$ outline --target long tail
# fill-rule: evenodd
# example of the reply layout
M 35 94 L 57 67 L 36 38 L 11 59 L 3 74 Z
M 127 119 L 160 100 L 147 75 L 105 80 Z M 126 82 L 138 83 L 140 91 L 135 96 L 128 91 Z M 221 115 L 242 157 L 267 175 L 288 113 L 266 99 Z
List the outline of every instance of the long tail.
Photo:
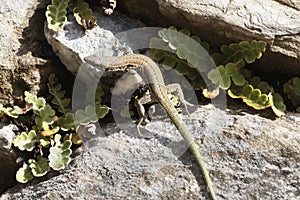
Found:
M 177 128 L 184 139 L 189 146 L 190 152 L 194 155 L 198 165 L 199 166 L 205 182 L 208 188 L 210 194 L 213 200 L 216 200 L 216 195 L 213 188 L 213 184 L 209 176 L 209 173 L 206 167 L 199 150 L 196 145 L 192 136 L 188 130 L 187 129 L 184 123 L 181 119 L 177 112 L 177 111 L 172 104 L 172 103 L 165 94 L 165 92 L 161 91 L 160 94 L 161 94 L 158 98 L 159 103 L 161 104 L 174 124 Z

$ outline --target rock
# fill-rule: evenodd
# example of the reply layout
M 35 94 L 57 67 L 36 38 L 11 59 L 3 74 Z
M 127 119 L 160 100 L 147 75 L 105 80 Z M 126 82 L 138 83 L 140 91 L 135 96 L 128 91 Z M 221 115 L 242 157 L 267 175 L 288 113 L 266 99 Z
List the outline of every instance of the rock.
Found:
M 97 19 L 97 26 L 90 30 L 85 30 L 77 23 L 72 15 L 68 16 L 68 20 L 63 29 L 55 33 L 49 30 L 46 22 L 44 32 L 48 42 L 52 46 L 53 50 L 71 73 L 76 75 L 79 69 L 84 71 L 84 73 L 78 73 L 80 79 L 87 83 L 91 80 L 95 80 L 102 71 L 85 63 L 83 59 L 88 56 L 96 55 L 103 56 L 119 56 L 132 51 L 125 41 L 120 42 L 116 35 L 118 33 L 143 26 L 143 25 L 140 21 L 129 18 L 124 15 L 117 12 L 110 17 L 104 16 L 103 11 L 99 9 L 94 14 Z
M 18 131 L 18 127 L 16 125 L 12 124 L 9 125 L 5 126 L 2 126 L 1 124 L 0 128 L 1 126 L 0 133 L 0 148 L 3 148 L 9 150 L 11 147 L 13 138 L 15 137 L 14 131 Z
M 134 125 L 119 125 L 122 130 L 113 124 L 97 130 L 98 137 L 94 136 L 91 140 L 85 142 L 85 147 L 66 170 L 62 171 L 59 175 L 39 183 L 35 182 L 17 186 L 2 194 L 0 200 L 17 199 L 25 197 L 29 199 L 119 199 L 160 199 L 164 198 L 173 199 L 210 199 L 203 181 L 202 176 L 191 154 L 186 152 L 186 148 L 181 145 L 182 138 L 168 119 L 155 118 L 150 124 L 142 128 L 143 132 L 148 131 L 153 135 L 151 139 L 138 138 L 131 134 L 137 129 Z M 229 110 L 225 112 L 210 106 L 203 106 L 190 116 L 183 116 L 184 120 L 193 134 L 212 178 L 218 199 L 298 199 L 300 187 L 299 173 L 300 167 L 299 163 L 300 155 L 300 127 L 298 123 L 300 116 L 286 117 L 273 120 L 239 111 Z
M 228 0 L 224 1 L 215 0 L 207 2 L 195 0 L 134 0 L 120 1 L 121 8 L 124 12 L 133 14 L 147 18 L 152 20 L 160 26 L 169 26 L 173 25 L 179 28 L 187 28 L 195 34 L 199 35 L 202 39 L 207 41 L 215 47 L 219 47 L 222 44 L 228 44 L 234 42 L 254 40 L 265 40 L 269 45 L 266 52 L 258 63 L 260 67 L 267 71 L 287 74 L 291 76 L 300 76 L 300 35 L 299 37 L 300 29 L 300 4 L 298 0 L 282 0 L 262 1 L 252 0 L 247 2 L 241 1 L 232 1 Z
M 29 0 L 25 0 L 17 3 L 9 1 L 2 2 L 0 6 L 0 19 L 1 17 L 0 31 L 0 103 L 13 105 L 21 103 L 24 95 L 24 91 L 29 91 L 36 95 L 41 89 L 41 92 L 45 92 L 47 79 L 50 73 L 64 74 L 65 81 L 67 78 L 67 72 L 63 67 L 57 68 L 53 67 L 48 59 L 55 60 L 54 54 L 51 52 L 50 47 L 43 35 L 43 26 L 45 19 L 45 8 L 50 1 Z
M 0 161 L 1 159 L 0 166 L 0 193 L 4 192 L 7 189 L 15 184 L 16 184 L 15 178 L 15 174 L 18 168 L 17 161 L 16 163 L 17 156 L 14 150 L 11 149 L 12 141 L 16 134 L 13 132 L 18 130 L 17 126 L 12 124 L 8 125 L 6 125 L 0 124 Z
M 85 137 L 84 146 L 66 169 L 57 174 L 51 174 L 42 179 L 37 179 L 26 184 L 20 184 L 2 194 L 0 200 L 13 199 L 122 199 L 210 199 L 201 174 L 190 153 L 186 153 L 187 147 L 182 144 L 182 139 L 168 118 L 156 118 L 141 131 L 150 139 L 139 138 L 131 134 L 136 132 L 136 126 L 132 124 L 118 124 L 119 128 L 114 124 L 96 129 L 96 136 Z M 295 115 L 289 115 L 273 120 L 239 111 L 232 110 L 222 111 L 210 106 L 204 106 L 189 116 L 184 116 L 184 120 L 195 137 L 213 181 L 215 189 L 219 199 L 296 199 L 299 195 L 300 186 L 299 173 L 300 169 L 299 162 L 300 149 L 299 116 Z M 115 13 L 112 17 L 108 18 L 99 15 L 97 33 L 86 31 L 87 35 L 91 35 L 93 39 L 88 39 L 80 27 L 71 22 L 67 24 L 65 28 L 68 32 L 62 32 L 55 34 L 45 33 L 54 50 L 74 75 L 80 67 L 85 66 L 90 73 L 83 80 L 91 79 L 98 69 L 90 68 L 82 62 L 84 56 L 97 54 L 101 56 L 122 54 L 129 49 L 122 38 L 112 35 L 141 25 L 121 14 Z M 143 8 L 145 14 L 152 12 L 156 5 L 160 5 L 161 13 L 166 13 L 168 3 L 162 4 L 155 4 L 151 1 L 147 1 Z M 229 41 L 233 41 L 229 30 L 225 33 L 213 36 L 221 40 L 226 33 Z M 247 33 L 234 29 L 232 33 L 240 33 L 237 38 L 250 37 Z M 213 24 L 208 20 L 213 30 L 218 26 L 218 30 L 228 24 Z M 119 16 L 118 20 L 124 20 L 125 24 L 114 21 L 107 21 Z M 168 10 L 169 13 L 178 12 L 177 7 Z M 187 6 L 192 5 L 196 1 L 185 1 Z M 196 15 L 198 11 L 194 9 L 189 12 Z M 179 24 L 181 19 L 185 14 L 176 19 Z M 111 28 L 112 32 L 102 29 L 107 27 Z M 24 7 L 37 4 L 22 4 Z M 146 1 L 137 1 L 137 5 Z M 212 41 L 215 46 L 218 41 Z M 106 27 L 101 20 L 107 23 Z M 190 22 L 196 19 L 192 17 Z
M 282 3 L 280 4 L 286 5 L 290 7 L 294 8 L 298 10 L 300 10 L 300 4 L 298 0 L 277 0 L 275 1 Z

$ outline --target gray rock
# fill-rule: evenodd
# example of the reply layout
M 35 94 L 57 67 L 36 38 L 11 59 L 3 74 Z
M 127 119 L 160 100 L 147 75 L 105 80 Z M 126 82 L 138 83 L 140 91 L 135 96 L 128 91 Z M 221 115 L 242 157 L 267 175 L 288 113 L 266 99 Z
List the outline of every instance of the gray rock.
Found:
M 150 139 L 138 138 L 132 133 L 136 133 L 136 128 L 134 124 L 119 124 L 119 129 L 115 124 L 97 129 L 96 136 L 92 135 L 86 138 L 84 147 L 78 151 L 79 156 L 75 157 L 69 167 L 58 174 L 50 174 L 47 180 L 39 179 L 26 184 L 20 184 L 1 195 L 0 199 L 117 199 L 209 199 L 202 176 L 190 153 L 185 153 L 187 149 L 175 128 L 168 118 L 155 119 L 142 130 L 143 134 L 151 135 Z M 184 120 L 195 137 L 211 175 L 219 199 L 295 199 L 299 198 L 300 184 L 299 174 L 300 168 L 299 161 L 300 149 L 299 116 L 290 115 L 274 120 L 234 110 L 221 111 L 211 106 L 204 106 L 189 116 L 184 116 Z M 61 54 L 62 60 L 73 73 L 81 66 L 83 56 L 95 53 L 91 50 L 97 50 L 98 55 L 114 55 L 122 54 L 127 49 L 122 38 L 118 38 L 120 42 L 110 33 L 100 28 L 106 29 L 101 20 L 107 22 L 107 27 L 115 27 L 113 33 L 118 33 L 124 29 L 117 30 L 120 24 L 112 21 L 106 21 L 111 18 L 100 17 L 98 21 L 100 34 L 87 31 L 87 33 L 100 37 L 95 41 L 84 40 L 89 47 L 94 49 L 82 49 L 85 47 L 78 47 L 78 51 L 67 50 L 65 54 Z M 188 14 L 182 11 L 180 17 L 175 18 L 178 24 L 187 24 L 180 21 L 183 17 L 191 24 L 198 21 L 198 26 L 203 28 L 203 33 L 209 27 L 213 30 L 218 26 L 219 34 L 214 37 L 221 40 L 226 35 L 231 41 L 235 37 L 230 35 L 230 31 L 240 34 L 238 38 L 250 37 L 249 32 L 242 32 L 239 28 L 231 29 L 224 29 L 226 23 L 213 23 L 206 18 L 199 18 L 197 9 L 190 9 L 191 13 L 198 17 L 187 18 Z M 157 13 L 152 9 L 155 5 L 152 0 L 146 2 L 141 0 L 134 4 L 137 8 L 142 2 L 145 15 L 153 11 L 152 15 Z M 169 9 L 169 3 L 160 4 L 160 10 L 164 13 L 174 14 L 182 5 Z M 83 32 L 76 29 L 68 29 L 69 23 L 66 30 L 75 32 L 72 36 L 74 40 L 84 37 Z M 99 51 L 100 38 L 106 40 L 108 46 Z M 125 20 L 129 29 L 137 26 L 128 26 L 132 22 L 120 14 L 119 20 Z M 182 1 L 188 6 L 196 2 L 200 6 L 205 5 L 195 1 Z M 222 1 L 215 4 L 224 8 L 229 8 Z M 76 61 L 73 69 L 68 59 Z M 36 5 L 25 2 L 22 6 Z M 56 39 L 56 35 L 51 35 L 54 44 Z M 55 51 L 60 50 L 56 45 L 52 45 Z M 265 32 L 262 32 L 262 36 L 269 35 Z M 251 37 L 255 38 L 260 33 L 257 33 Z M 75 41 L 73 45 L 82 44 Z M 70 57 L 62 58 L 70 53 Z M 208 26 L 204 27 L 205 19 Z M 69 38 L 64 34 L 62 38 Z M 128 5 L 133 1 L 128 0 Z M 158 18 L 164 15 L 158 14 Z M 164 19 L 160 18 L 162 24 Z M 268 41 L 273 41 L 270 37 Z
M 36 95 L 38 91 L 45 92 L 47 79 L 50 73 L 64 74 L 64 78 L 67 78 L 66 70 L 62 67 L 53 67 L 48 59 L 49 59 L 55 55 L 50 51 L 50 47 L 43 35 L 43 26 L 45 19 L 45 7 L 51 1 L 27 0 L 16 3 L 11 1 L 2 1 L 0 5 L 0 19 L 1 17 L 0 29 L 0 103 L 13 105 L 21 103 L 24 95 L 24 91 L 29 91 Z
M 63 29 L 55 33 L 49 30 L 46 22 L 44 32 L 48 42 L 52 46 L 53 50 L 71 73 L 76 75 L 79 69 L 82 73 L 78 73 L 80 79 L 89 84 L 91 80 L 98 80 L 99 75 L 103 72 L 102 70 L 89 65 L 84 62 L 84 58 L 92 55 L 99 56 L 117 56 L 132 52 L 131 48 L 126 43 L 126 41 L 120 41 L 115 34 L 143 26 L 143 25 L 140 21 L 132 19 L 124 15 L 117 12 L 110 17 L 104 16 L 102 11 L 98 9 L 99 11 L 94 13 L 97 19 L 97 26 L 90 30 L 84 30 L 75 20 L 70 14 L 69 18 Z
M 18 130 L 17 126 L 12 124 L 8 125 L 0 124 L 0 161 L 1 159 L 0 166 L 0 193 L 4 192 L 7 189 L 15 184 L 15 174 L 18 167 L 17 162 L 16 163 L 17 156 L 14 150 L 11 149 L 12 141 L 15 136 L 15 132 L 13 132 Z
M 278 2 L 283 3 L 281 4 L 286 5 L 290 7 L 294 8 L 298 10 L 300 10 L 300 2 L 297 0 L 275 0 Z
M 3 148 L 9 150 L 11 148 L 13 137 L 14 139 L 15 135 L 14 131 L 18 131 L 18 127 L 16 125 L 12 124 L 5 126 L 4 126 L 0 124 L 0 148 Z
M 299 11 L 300 4 L 298 0 L 272 0 L 268 1 L 258 0 L 245 1 L 217 0 L 208 1 L 188 0 L 128 0 L 120 2 L 123 9 L 126 9 L 126 12 L 145 17 L 162 26 L 167 26 L 174 25 L 180 28 L 188 28 L 195 34 L 199 35 L 202 39 L 207 41 L 215 47 L 225 43 L 237 42 L 245 40 L 263 40 L 269 43 L 267 50 L 259 63 L 264 70 L 293 75 L 300 75 L 300 53 L 299 49 L 300 43 L 300 9 Z
M 142 129 L 153 134 L 151 139 L 138 138 L 131 134 L 137 131 L 134 125 L 120 125 L 118 129 L 114 124 L 97 129 L 98 136 L 86 141 L 84 148 L 67 169 L 58 175 L 40 183 L 35 182 L 18 186 L 9 190 L 0 197 L 1 200 L 16 199 L 125 199 L 210 199 L 205 186 L 200 172 L 191 154 L 186 152 L 186 147 L 182 145 L 182 138 L 167 118 L 156 119 Z M 229 110 L 227 112 L 221 111 L 211 106 L 203 106 L 190 116 L 182 116 L 193 134 L 208 168 L 217 194 L 218 199 L 295 199 L 299 198 L 300 184 L 299 174 L 300 168 L 299 162 L 300 156 L 300 127 L 296 120 L 291 120 L 289 116 L 273 120 L 239 111 Z

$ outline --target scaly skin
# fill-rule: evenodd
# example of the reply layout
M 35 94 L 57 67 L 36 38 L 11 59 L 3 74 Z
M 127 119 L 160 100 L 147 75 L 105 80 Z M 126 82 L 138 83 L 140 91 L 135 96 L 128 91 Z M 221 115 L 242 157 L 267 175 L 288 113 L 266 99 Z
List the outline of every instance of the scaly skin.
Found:
M 164 109 L 189 146 L 189 148 L 193 155 L 194 155 L 203 175 L 212 199 L 215 200 L 216 196 L 214 192 L 212 182 L 209 176 L 209 173 L 205 166 L 205 164 L 199 151 L 194 141 L 192 136 L 187 129 L 177 111 L 168 97 L 165 83 L 163 77 L 159 68 L 153 60 L 146 56 L 138 54 L 130 54 L 118 57 L 110 63 L 106 70 L 111 71 L 125 70 L 132 69 L 136 70 L 139 74 L 149 86 L 150 91 L 155 98 L 161 105 Z

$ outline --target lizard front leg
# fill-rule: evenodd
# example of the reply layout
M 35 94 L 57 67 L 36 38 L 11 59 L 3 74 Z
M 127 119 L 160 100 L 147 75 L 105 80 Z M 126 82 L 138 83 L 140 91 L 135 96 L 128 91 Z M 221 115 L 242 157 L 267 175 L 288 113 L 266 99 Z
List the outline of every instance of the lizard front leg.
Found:
M 137 109 L 139 116 L 140 117 L 137 125 L 137 129 L 140 136 L 142 136 L 141 132 L 140 131 L 140 127 L 142 123 L 147 123 L 149 122 L 148 118 L 150 117 L 151 118 L 153 113 L 155 112 L 155 108 L 154 105 L 151 105 L 147 112 L 146 111 L 144 106 L 145 104 L 154 103 L 155 101 L 152 95 L 148 93 L 147 92 L 144 96 L 137 100 Z
M 153 96 L 149 93 L 147 93 L 137 101 L 137 108 L 140 118 L 137 125 L 138 132 L 141 136 L 140 129 L 140 125 L 141 127 L 142 123 L 149 123 L 148 118 L 152 119 L 151 118 L 152 115 L 155 111 L 154 105 L 151 105 L 147 112 L 146 111 L 144 105 L 147 104 L 153 103 L 157 103 L 157 102 Z M 178 97 L 179 101 L 183 104 L 187 112 L 189 113 L 187 107 L 188 106 L 195 106 L 184 99 L 184 96 L 181 87 L 178 83 L 174 83 L 165 86 L 168 94 L 174 94 Z

